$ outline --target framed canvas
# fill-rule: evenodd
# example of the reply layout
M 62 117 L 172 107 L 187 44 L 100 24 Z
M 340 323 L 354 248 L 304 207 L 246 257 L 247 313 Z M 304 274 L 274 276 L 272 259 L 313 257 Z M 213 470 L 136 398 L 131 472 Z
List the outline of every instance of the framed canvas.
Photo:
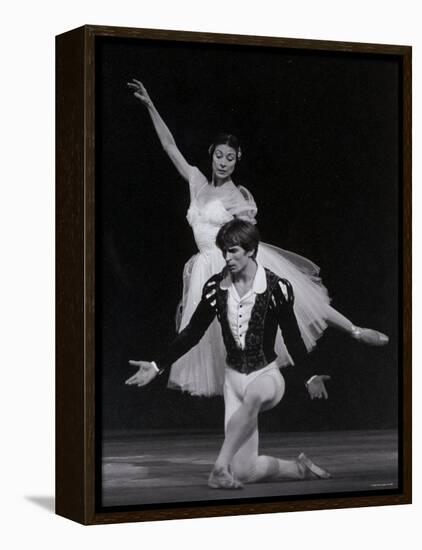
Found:
M 56 37 L 57 100 L 56 199 L 57 210 L 56 513 L 84 524 L 93 524 L 411 503 L 411 47 L 112 27 L 84 26 Z M 259 245 L 247 247 L 239 230 L 261 235 Z M 217 305 L 207 300 L 206 283 L 214 280 Z M 199 331 L 196 310 L 213 314 Z M 275 337 L 268 328 L 272 319 L 281 326 Z M 231 242 L 222 238 L 221 227 L 230 228 Z

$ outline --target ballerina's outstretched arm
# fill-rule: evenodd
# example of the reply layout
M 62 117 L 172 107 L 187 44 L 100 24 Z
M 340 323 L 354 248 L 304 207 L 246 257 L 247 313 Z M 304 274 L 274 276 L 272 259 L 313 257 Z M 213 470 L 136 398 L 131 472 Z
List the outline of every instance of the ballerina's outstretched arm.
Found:
M 157 134 L 163 148 L 173 163 L 180 174 L 185 180 L 189 181 L 191 173 L 194 167 L 188 163 L 178 148 L 171 132 L 154 105 L 144 85 L 138 80 L 132 78 L 132 82 L 127 83 L 128 87 L 134 92 L 134 96 L 147 108 Z

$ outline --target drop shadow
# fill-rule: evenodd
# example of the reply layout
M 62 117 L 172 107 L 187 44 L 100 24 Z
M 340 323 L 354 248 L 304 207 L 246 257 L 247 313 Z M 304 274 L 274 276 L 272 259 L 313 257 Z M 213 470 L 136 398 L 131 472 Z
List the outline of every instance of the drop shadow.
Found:
M 54 496 L 25 496 L 25 499 L 30 502 L 37 505 L 42 508 L 43 508 L 51 513 L 55 513 L 55 500 Z

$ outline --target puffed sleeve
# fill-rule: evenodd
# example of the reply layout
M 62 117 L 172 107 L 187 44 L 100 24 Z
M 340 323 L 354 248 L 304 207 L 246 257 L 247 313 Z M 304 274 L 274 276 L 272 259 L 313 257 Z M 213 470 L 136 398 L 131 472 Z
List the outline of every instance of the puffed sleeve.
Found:
M 241 198 L 236 206 L 233 210 L 232 214 L 236 217 L 252 223 L 256 224 L 257 207 L 254 199 L 252 195 L 249 190 L 242 186 L 238 186 L 238 190 L 240 194 Z

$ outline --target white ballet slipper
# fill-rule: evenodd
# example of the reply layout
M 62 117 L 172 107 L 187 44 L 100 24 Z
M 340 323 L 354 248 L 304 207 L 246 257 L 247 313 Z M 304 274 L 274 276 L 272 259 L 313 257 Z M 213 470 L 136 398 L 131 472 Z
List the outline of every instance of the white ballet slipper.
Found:
M 389 340 L 388 336 L 378 331 L 372 329 L 359 327 L 353 327 L 351 336 L 355 339 L 363 343 L 374 346 L 384 346 L 388 344 Z
M 297 461 L 300 467 L 303 474 L 303 479 L 309 480 L 310 479 L 327 479 L 331 478 L 331 474 L 322 468 L 318 466 L 314 463 L 302 452 L 298 457 Z

